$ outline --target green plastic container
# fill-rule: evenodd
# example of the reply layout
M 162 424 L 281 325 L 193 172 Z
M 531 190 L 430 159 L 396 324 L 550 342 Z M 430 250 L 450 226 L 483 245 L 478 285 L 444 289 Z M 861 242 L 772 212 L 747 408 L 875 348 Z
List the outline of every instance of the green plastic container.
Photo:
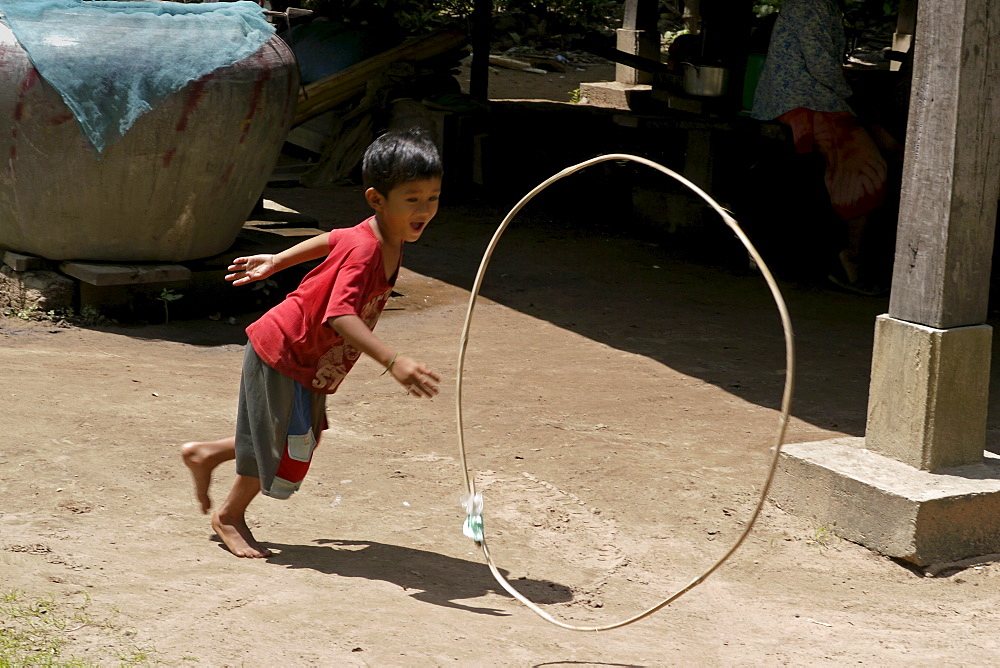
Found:
M 755 94 L 762 69 L 766 58 L 766 54 L 752 54 L 748 56 L 744 81 L 742 103 L 742 108 L 748 111 L 752 110 Z

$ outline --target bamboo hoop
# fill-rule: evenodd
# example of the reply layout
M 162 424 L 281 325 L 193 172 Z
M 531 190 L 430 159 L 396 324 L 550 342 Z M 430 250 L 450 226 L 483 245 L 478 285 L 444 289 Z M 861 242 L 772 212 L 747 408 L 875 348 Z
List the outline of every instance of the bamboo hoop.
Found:
M 648 166 L 673 178 L 693 191 L 721 216 L 726 225 L 733 231 L 757 266 L 770 291 L 780 315 L 785 343 L 786 367 L 780 414 L 768 472 L 758 501 L 744 529 L 733 544 L 724 554 L 690 582 L 643 612 L 623 620 L 599 626 L 578 626 L 556 619 L 515 589 L 499 570 L 492 559 L 485 537 L 478 541 L 489 568 L 498 583 L 512 596 L 548 622 L 568 630 L 598 632 L 622 627 L 636 622 L 660 610 L 697 586 L 718 569 L 741 546 L 753 527 L 762 509 L 775 474 L 788 421 L 794 384 L 795 355 L 792 326 L 786 305 L 776 282 L 766 264 L 734 218 L 703 190 L 681 175 L 651 160 L 628 154 L 608 154 L 579 163 L 563 170 L 542 182 L 528 193 L 513 207 L 500 224 L 484 254 L 471 293 L 460 342 L 456 379 L 456 405 L 459 451 L 466 489 L 466 503 L 470 517 L 477 496 L 474 479 L 468 468 L 464 435 L 462 392 L 464 368 L 472 319 L 487 267 L 500 238 L 517 213 L 535 196 L 553 183 L 587 167 L 607 161 L 631 161 Z

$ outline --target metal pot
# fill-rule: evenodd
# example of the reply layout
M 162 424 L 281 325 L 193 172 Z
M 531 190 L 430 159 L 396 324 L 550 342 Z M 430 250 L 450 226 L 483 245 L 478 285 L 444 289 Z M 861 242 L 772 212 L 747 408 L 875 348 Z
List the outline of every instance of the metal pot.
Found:
M 728 69 L 720 66 L 698 65 L 685 62 L 683 84 L 684 90 L 687 94 L 706 97 L 718 97 L 725 94 L 728 80 Z

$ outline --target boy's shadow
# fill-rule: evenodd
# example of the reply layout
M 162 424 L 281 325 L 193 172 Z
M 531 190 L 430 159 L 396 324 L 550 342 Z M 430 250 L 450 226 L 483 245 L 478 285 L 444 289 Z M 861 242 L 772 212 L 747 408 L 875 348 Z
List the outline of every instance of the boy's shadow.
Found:
M 492 577 L 484 564 L 417 549 L 368 541 L 316 539 L 317 545 L 286 545 L 266 542 L 267 547 L 281 551 L 267 558 L 268 562 L 292 568 L 310 568 L 326 574 L 386 581 L 398 585 L 413 598 L 437 605 L 488 615 L 505 616 L 510 613 L 498 609 L 477 607 L 460 604 L 456 600 L 477 598 L 491 592 L 509 596 Z M 551 582 L 518 578 L 511 583 L 517 590 L 536 603 L 547 604 L 571 601 L 573 597 L 569 587 Z M 501 570 L 506 578 L 508 572 Z

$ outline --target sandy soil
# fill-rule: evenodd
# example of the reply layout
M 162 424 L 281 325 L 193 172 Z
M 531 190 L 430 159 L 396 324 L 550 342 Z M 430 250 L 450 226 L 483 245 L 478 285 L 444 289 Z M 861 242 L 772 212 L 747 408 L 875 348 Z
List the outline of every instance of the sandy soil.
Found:
M 572 60 L 567 64 L 565 72 L 523 72 L 505 67 L 491 66 L 489 77 L 489 94 L 491 99 L 537 99 L 561 102 L 570 102 L 582 82 L 589 82 L 613 80 L 615 76 L 615 65 L 606 61 L 597 61 L 593 57 L 582 60 L 570 53 Z M 470 57 L 462 62 L 457 78 L 464 92 L 469 93 Z
M 664 610 L 634 625 L 598 635 L 559 630 L 531 613 L 496 585 L 474 543 L 461 535 L 463 489 L 453 405 L 458 338 L 476 265 L 502 213 L 490 205 L 448 204 L 420 242 L 407 250 L 406 267 L 377 331 L 386 341 L 434 366 L 446 380 L 435 401 L 411 400 L 369 360 L 362 360 L 329 406 L 330 424 L 304 488 L 288 502 L 261 499 L 251 507 L 251 527 L 275 555 L 265 560 L 239 560 L 222 548 L 198 509 L 177 447 L 184 441 L 226 435 L 232 430 L 245 325 L 257 314 L 229 312 L 221 301 L 222 320 L 187 320 L 158 325 L 83 328 L 9 318 L 0 320 L 0 645 L 0 658 L 13 645 L 38 661 L 220 666 L 661 665 L 995 665 L 1000 564 L 948 570 L 934 578 L 838 538 L 808 519 L 790 516 L 770 502 L 743 547 L 714 575 Z M 486 528 L 495 560 L 517 587 L 556 617 L 578 624 L 602 624 L 634 615 L 687 583 L 728 549 L 744 527 L 765 479 L 781 390 L 783 355 L 778 317 L 758 276 L 689 263 L 660 245 L 528 210 L 500 244 L 477 309 L 466 368 L 464 401 L 468 464 L 486 498 Z M 863 433 L 873 323 L 885 301 L 785 285 L 797 333 L 800 370 L 789 443 Z M 363 212 L 358 188 L 276 190 L 267 196 L 328 226 L 354 223 Z M 224 494 L 234 470 L 224 464 L 211 491 Z

